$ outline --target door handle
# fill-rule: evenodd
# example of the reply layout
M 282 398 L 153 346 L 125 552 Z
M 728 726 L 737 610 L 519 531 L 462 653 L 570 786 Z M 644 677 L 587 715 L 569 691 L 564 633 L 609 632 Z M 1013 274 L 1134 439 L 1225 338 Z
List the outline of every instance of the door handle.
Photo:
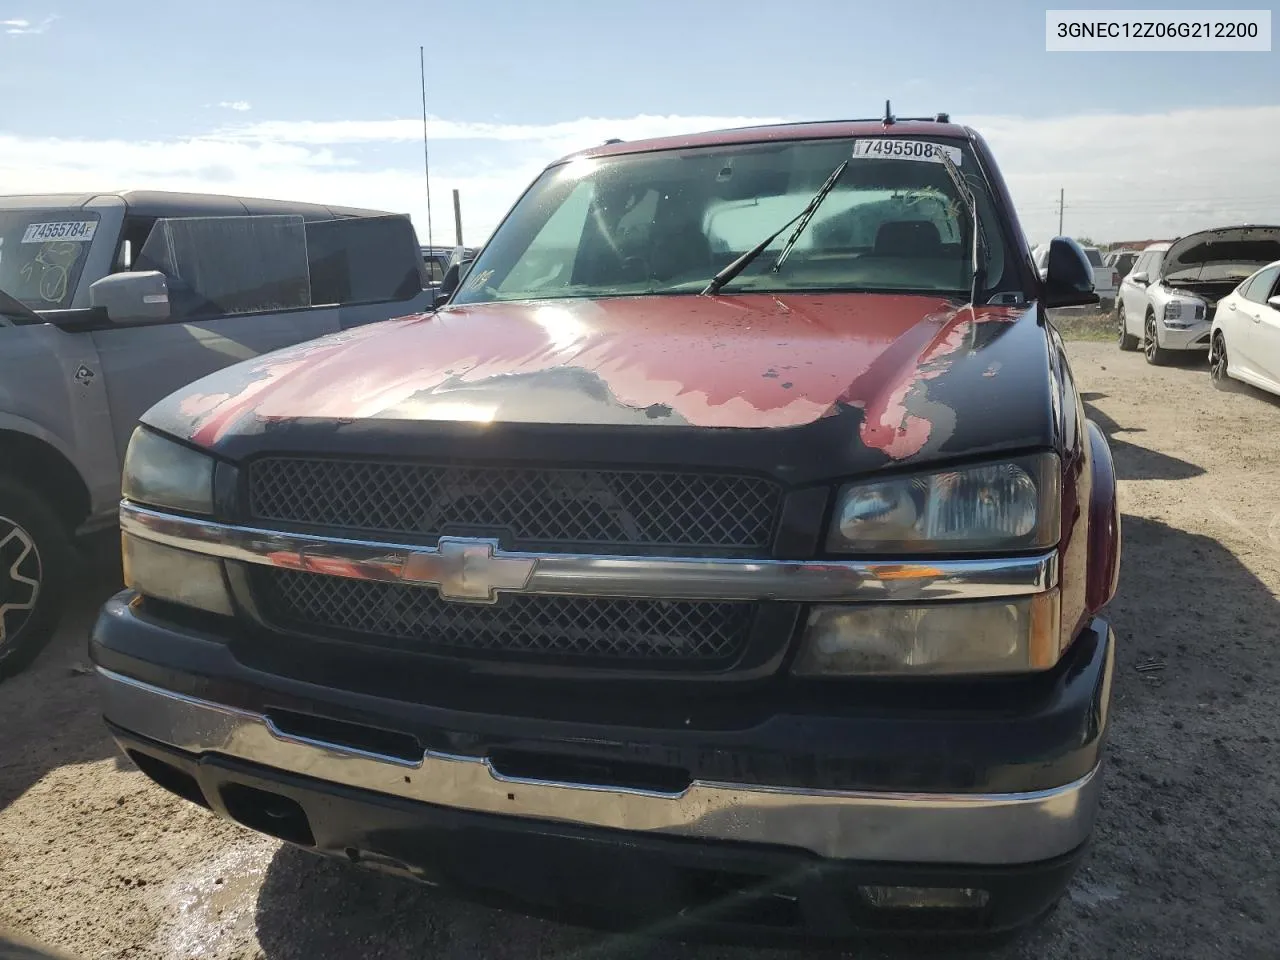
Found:
M 1228 302 L 1227 307 L 1233 311 L 1237 310 L 1237 306 L 1232 302 Z

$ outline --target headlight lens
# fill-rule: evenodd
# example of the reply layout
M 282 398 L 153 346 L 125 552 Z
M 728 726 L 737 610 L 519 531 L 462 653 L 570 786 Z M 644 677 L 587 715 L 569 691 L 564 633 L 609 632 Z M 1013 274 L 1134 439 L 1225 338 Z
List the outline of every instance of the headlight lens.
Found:
M 213 513 L 213 483 L 214 461 L 201 453 L 167 439 L 149 429 L 138 427 L 132 435 L 126 453 L 122 481 L 122 491 L 125 498 L 153 506 L 206 515 Z
M 125 586 L 146 596 L 229 616 L 234 613 L 223 575 L 222 563 L 218 559 L 155 543 L 127 534 L 122 534 L 122 549 Z
M 845 485 L 839 493 L 826 547 L 833 552 L 958 552 L 1050 547 L 1060 540 L 1060 465 L 1056 454 L 1048 453 L 1020 459 L 881 481 Z
M 935 603 L 918 606 L 903 603 L 818 606 L 811 609 L 802 646 L 792 672 L 802 676 L 855 676 L 989 674 L 1019 673 L 1048 669 L 1056 664 L 1061 656 L 1059 592 L 1055 590 L 1032 596 L 980 602 Z

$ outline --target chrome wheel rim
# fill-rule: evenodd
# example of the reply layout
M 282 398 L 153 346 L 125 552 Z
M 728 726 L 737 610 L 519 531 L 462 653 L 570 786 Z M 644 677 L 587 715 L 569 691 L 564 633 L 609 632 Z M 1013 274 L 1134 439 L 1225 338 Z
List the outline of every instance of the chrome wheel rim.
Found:
M 1154 317 L 1149 317 L 1145 325 L 1144 350 L 1148 359 L 1154 359 L 1157 350 L 1156 331 L 1156 327 Z
M 1212 342 L 1210 356 L 1210 368 L 1211 378 L 1218 383 L 1226 382 L 1228 362 L 1224 343 L 1221 335 L 1216 335 Z
M 1120 344 L 1124 343 L 1127 334 L 1125 313 L 1122 305 L 1117 308 L 1118 328 L 1118 340 Z
M 14 520 L 0 515 L 0 651 L 18 635 L 33 613 L 39 598 L 42 573 L 39 552 L 33 539 L 27 531 Z

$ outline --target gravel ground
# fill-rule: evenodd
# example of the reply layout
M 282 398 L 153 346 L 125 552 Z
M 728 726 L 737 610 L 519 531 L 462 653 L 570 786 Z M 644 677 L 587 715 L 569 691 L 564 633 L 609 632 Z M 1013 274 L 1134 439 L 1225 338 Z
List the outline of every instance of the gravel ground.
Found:
M 1249 389 L 1226 395 L 1213 390 L 1201 362 L 1157 370 L 1105 343 L 1072 343 L 1073 364 L 1091 413 L 1111 438 L 1121 480 L 1125 549 L 1119 595 L 1110 611 L 1120 642 L 1108 770 L 1096 846 L 1063 904 L 1044 927 L 991 956 L 1043 960 L 1102 958 L 1275 958 L 1280 947 L 1280 832 L 1280 709 L 1275 652 L 1280 625 L 1280 401 Z M 30 671 L 0 686 L 0 928 L 82 958 L 421 958 L 674 957 L 761 960 L 790 952 L 639 943 L 448 901 L 424 887 L 323 861 L 215 820 L 193 805 L 169 797 L 117 756 L 98 719 L 92 680 L 85 668 L 84 638 L 98 603 L 112 591 L 117 573 L 109 566 L 90 577 L 58 640 Z

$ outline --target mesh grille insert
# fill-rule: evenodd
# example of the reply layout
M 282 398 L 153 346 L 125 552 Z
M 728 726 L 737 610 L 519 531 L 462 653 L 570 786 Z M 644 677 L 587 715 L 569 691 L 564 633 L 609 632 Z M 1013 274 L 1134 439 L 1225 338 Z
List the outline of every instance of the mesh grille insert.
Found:
M 721 474 L 458 465 L 432 465 L 312 458 L 269 458 L 252 463 L 249 473 L 249 510 L 254 519 L 360 531 L 394 533 L 430 538 L 448 534 L 497 536 L 510 546 L 544 545 L 606 553 L 671 551 L 688 553 L 714 551 L 724 555 L 761 555 L 768 549 L 780 500 L 780 487 L 765 478 Z
M 441 599 L 437 591 L 427 587 L 356 580 L 305 572 L 265 568 L 253 571 L 254 592 L 265 616 L 279 626 L 360 635 L 377 645 L 414 652 L 459 655 L 520 655 L 535 659 L 558 657 L 601 662 L 686 663 L 708 667 L 722 665 L 740 654 L 746 642 L 755 607 L 753 603 L 525 595 L 505 595 L 494 605 L 457 603 Z

